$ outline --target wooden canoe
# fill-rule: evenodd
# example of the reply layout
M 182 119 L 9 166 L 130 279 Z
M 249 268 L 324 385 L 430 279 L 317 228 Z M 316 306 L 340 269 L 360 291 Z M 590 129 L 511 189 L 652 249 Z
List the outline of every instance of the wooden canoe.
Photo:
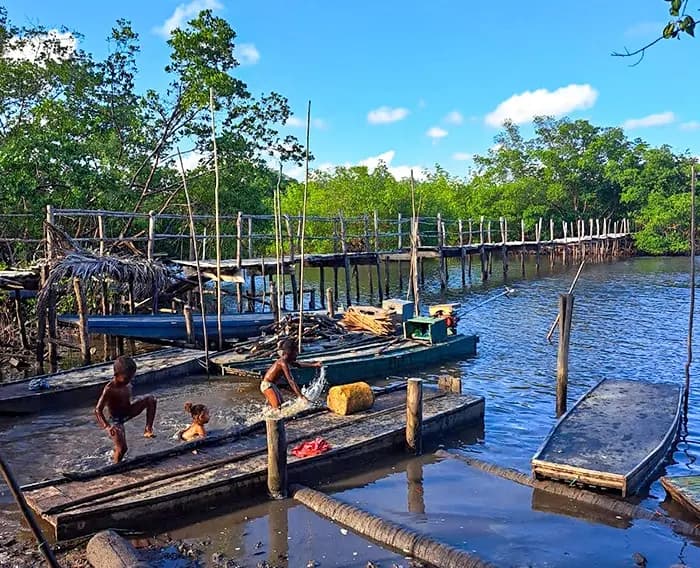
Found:
M 106 334 L 154 342 L 163 341 L 187 341 L 185 318 L 182 314 L 121 314 L 117 315 L 88 315 L 88 332 L 96 334 Z M 254 313 L 222 314 L 222 331 L 224 339 L 244 339 L 259 335 L 262 327 L 272 324 L 275 316 L 269 312 L 252 312 Z M 217 315 L 206 315 L 207 335 L 210 341 L 218 336 Z M 203 342 L 202 315 L 193 315 L 193 331 L 197 342 Z M 78 315 L 62 315 L 57 318 L 60 323 L 73 326 L 78 326 Z
M 411 340 L 401 339 L 363 345 L 353 348 L 305 355 L 304 359 L 320 361 L 326 369 L 326 379 L 330 385 L 339 385 L 359 380 L 396 375 L 403 375 L 409 371 L 440 364 L 444 362 L 458 360 L 476 355 L 476 346 L 479 340 L 478 336 L 457 334 L 449 337 L 443 342 L 432 344 Z M 272 362 L 271 359 L 227 363 L 219 358 L 219 364 L 225 373 L 248 378 L 258 381 Z M 300 384 L 308 384 L 315 376 L 317 369 L 311 368 L 294 368 L 293 373 L 296 381 Z
M 92 400 L 96 401 L 103 387 L 113 377 L 113 362 L 106 362 L 77 368 L 52 374 L 0 384 L 0 414 L 24 414 L 77 405 Z M 133 383 L 136 394 L 142 385 L 160 383 L 180 378 L 196 372 L 201 372 L 200 360 L 204 357 L 204 351 L 180 348 L 167 348 L 136 356 L 137 372 Z M 30 381 L 40 380 L 48 387 L 40 390 L 30 390 Z
M 680 385 L 629 380 L 614 380 L 604 379 L 587 392 L 556 424 L 531 461 L 533 475 L 538 478 L 549 478 L 616 490 L 624 497 L 635 493 L 645 486 L 662 465 L 677 437 L 680 420 L 683 389 Z
M 105 527 L 152 530 L 154 522 L 186 516 L 194 510 L 203 511 L 224 503 L 234 503 L 242 496 L 265 496 L 267 468 L 267 446 L 264 422 L 248 428 L 244 436 L 223 438 L 208 444 L 206 438 L 196 453 L 189 444 L 183 444 L 180 452 L 171 452 L 149 460 L 146 455 L 136 463 L 124 462 L 94 476 L 83 474 L 80 479 L 60 478 L 23 487 L 27 503 L 52 527 L 54 539 L 64 540 L 95 532 Z M 302 441 L 321 436 L 331 445 L 331 451 L 312 457 L 300 458 L 288 454 L 288 481 L 310 483 L 322 480 L 342 478 L 368 467 L 379 456 L 386 456 L 388 452 L 405 450 L 406 395 L 404 390 L 389 389 L 378 394 L 373 409 L 349 416 L 339 416 L 325 410 L 286 421 L 286 438 L 290 448 Z M 423 436 L 437 436 L 457 427 L 483 422 L 484 398 L 425 390 L 423 401 Z
M 661 483 L 664 488 L 672 499 L 694 514 L 700 516 L 700 476 L 696 475 L 687 475 L 683 476 L 666 476 L 661 478 Z

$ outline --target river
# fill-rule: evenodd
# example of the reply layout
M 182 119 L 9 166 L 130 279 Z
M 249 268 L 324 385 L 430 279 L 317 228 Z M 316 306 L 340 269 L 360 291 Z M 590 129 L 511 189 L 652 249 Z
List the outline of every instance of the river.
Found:
M 633 566 L 632 553 L 645 555 L 650 566 L 700 565 L 700 543 L 678 536 L 665 526 L 647 521 L 631 521 L 585 507 L 579 507 L 471 469 L 455 459 L 439 460 L 429 451 L 423 457 L 380 460 L 371 471 L 325 486 L 323 490 L 503 566 Z M 437 444 L 498 464 L 528 471 L 530 459 L 554 423 L 556 348 L 544 339 L 557 310 L 558 294 L 568 289 L 576 267 L 546 267 L 536 276 L 534 265 L 528 261 L 524 278 L 514 262 L 507 284 L 518 291 L 510 297 L 502 297 L 466 313 L 459 323 L 460 330 L 481 336 L 476 358 L 417 374 L 429 380 L 442 373 L 460 373 L 464 391 L 486 396 L 485 427 L 457 432 Z M 637 258 L 586 266 L 575 292 L 569 371 L 569 404 L 602 378 L 628 378 L 682 383 L 686 349 L 689 291 L 688 258 Z M 169 530 L 171 537 L 195 539 L 205 550 L 204 562 L 211 564 L 211 554 L 222 553 L 248 567 L 266 559 L 271 565 L 297 567 L 315 559 L 319 566 L 365 566 L 369 559 L 381 566 L 406 565 L 408 561 L 324 520 L 291 502 L 238 504 L 236 513 L 192 511 L 192 518 Z M 4 455 L 24 483 L 67 469 L 81 469 L 106 463 L 110 445 L 95 426 L 88 406 L 69 412 L 0 421 L 0 440 Z M 159 411 L 156 427 L 161 436 L 152 442 L 139 437 L 141 422 L 129 425 L 130 454 L 177 443 L 170 436 L 187 420 L 181 406 L 186 399 L 207 402 L 212 410 L 212 430 L 251 420 L 263 409 L 255 387 L 202 378 L 158 389 Z M 498 262 L 489 281 L 440 293 L 435 274 L 429 271 L 425 301 L 457 301 L 468 310 L 504 290 Z M 696 471 L 695 458 L 700 440 L 697 389 L 691 388 L 687 437 L 678 444 L 665 473 L 680 474 Z M 665 500 L 665 493 L 657 480 L 638 500 L 643 506 L 679 518 L 697 522 Z M 451 285 L 459 285 L 458 267 L 452 267 Z M 12 517 L 16 514 L 5 507 L 0 514 Z

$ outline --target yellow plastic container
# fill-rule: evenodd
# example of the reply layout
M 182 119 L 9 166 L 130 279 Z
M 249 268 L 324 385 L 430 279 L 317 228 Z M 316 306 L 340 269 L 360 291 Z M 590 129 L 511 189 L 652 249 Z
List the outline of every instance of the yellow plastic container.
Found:
M 371 408 L 373 405 L 375 397 L 371 388 L 367 383 L 361 382 L 358 382 L 345 385 L 330 387 L 327 398 L 327 407 L 333 412 L 340 415 L 347 415 Z

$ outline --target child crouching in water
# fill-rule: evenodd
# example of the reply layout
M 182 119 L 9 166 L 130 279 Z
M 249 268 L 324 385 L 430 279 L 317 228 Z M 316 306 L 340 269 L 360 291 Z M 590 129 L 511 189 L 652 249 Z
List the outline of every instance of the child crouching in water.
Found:
M 281 342 L 279 352 L 280 356 L 271 366 L 266 372 L 260 384 L 260 390 L 265 397 L 267 402 L 272 408 L 277 409 L 282 405 L 282 395 L 277 385 L 282 379 L 286 380 L 289 386 L 297 397 L 308 400 L 302 393 L 295 381 L 292 375 L 290 367 L 312 367 L 319 368 L 322 366 L 321 362 L 311 362 L 313 361 L 300 362 L 297 360 L 298 354 L 298 349 L 296 341 L 288 338 Z
M 206 437 L 205 425 L 209 422 L 210 418 L 209 411 L 206 405 L 200 404 L 192 404 L 190 401 L 184 404 L 184 410 L 192 416 L 192 424 L 186 429 L 179 432 L 178 435 L 179 439 L 186 441 L 192 440 L 196 438 L 202 438 Z

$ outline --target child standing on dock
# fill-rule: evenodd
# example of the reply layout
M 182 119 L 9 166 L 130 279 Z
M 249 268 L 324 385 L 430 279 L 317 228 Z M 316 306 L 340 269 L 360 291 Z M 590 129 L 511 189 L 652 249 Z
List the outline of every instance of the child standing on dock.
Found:
M 156 410 L 156 398 L 151 395 L 133 400 L 131 399 L 132 391 L 131 382 L 136 372 L 136 363 L 131 357 L 121 356 L 114 361 L 114 378 L 107 383 L 97 403 L 95 410 L 95 415 L 100 426 L 107 431 L 114 444 L 113 463 L 119 463 L 128 449 L 126 441 L 124 425 L 127 421 L 137 416 L 146 410 L 146 424 L 143 437 L 154 438 L 153 426 Z M 106 420 L 104 412 L 106 406 L 111 417 L 111 424 Z
M 283 340 L 280 346 L 280 356 L 265 373 L 260 385 L 260 389 L 270 406 L 276 409 L 280 407 L 282 403 L 282 396 L 276 384 L 281 378 L 285 378 L 290 387 L 297 397 L 308 400 L 301 392 L 294 379 L 291 373 L 290 367 L 314 367 L 318 368 L 322 366 L 321 362 L 301 362 L 297 361 L 298 352 L 297 343 L 293 340 L 288 338 Z

